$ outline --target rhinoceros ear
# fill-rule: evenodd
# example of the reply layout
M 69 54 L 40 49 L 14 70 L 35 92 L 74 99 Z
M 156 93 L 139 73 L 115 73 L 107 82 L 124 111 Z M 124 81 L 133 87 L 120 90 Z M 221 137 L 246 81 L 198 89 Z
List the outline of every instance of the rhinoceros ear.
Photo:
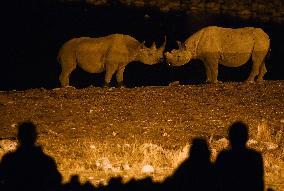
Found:
M 176 41 L 178 45 L 179 49 L 184 49 L 185 47 L 181 41 Z
M 145 43 L 145 41 L 141 42 L 143 43 L 140 43 L 139 47 L 142 48 L 146 48 Z
M 154 41 L 151 46 L 151 49 L 156 49 L 156 43 Z

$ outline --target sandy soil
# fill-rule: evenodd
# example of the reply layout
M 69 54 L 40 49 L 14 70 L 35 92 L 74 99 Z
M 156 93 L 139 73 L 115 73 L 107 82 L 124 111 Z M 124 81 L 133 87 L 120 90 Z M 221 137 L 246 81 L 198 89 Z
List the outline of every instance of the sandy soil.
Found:
M 231 123 L 240 120 L 248 124 L 250 131 L 250 138 L 256 140 L 270 142 L 277 145 L 276 149 L 265 149 L 257 147 L 264 155 L 275 161 L 268 161 L 268 163 L 278 163 L 278 173 L 266 164 L 266 176 L 267 184 L 275 188 L 284 188 L 284 151 L 283 147 L 284 141 L 284 81 L 267 81 L 257 84 L 247 84 L 236 82 L 229 82 L 218 84 L 208 84 L 160 87 L 118 88 L 107 88 L 91 87 L 82 89 L 68 88 L 60 88 L 51 90 L 43 89 L 32 89 L 24 91 L 0 91 L 0 140 L 16 140 L 17 123 L 27 120 L 31 120 L 37 125 L 39 133 L 39 143 L 45 148 L 46 152 L 56 159 L 61 171 L 67 170 L 62 164 L 66 162 L 64 156 L 68 150 L 73 151 L 78 149 L 75 143 L 84 140 L 94 141 L 106 145 L 112 145 L 128 143 L 149 143 L 157 145 L 165 149 L 176 150 L 185 146 L 195 137 L 203 137 L 209 140 L 219 140 L 227 135 L 227 130 Z M 269 135 L 260 139 L 260 127 L 265 127 Z M 158 174 L 163 176 L 163 171 Z

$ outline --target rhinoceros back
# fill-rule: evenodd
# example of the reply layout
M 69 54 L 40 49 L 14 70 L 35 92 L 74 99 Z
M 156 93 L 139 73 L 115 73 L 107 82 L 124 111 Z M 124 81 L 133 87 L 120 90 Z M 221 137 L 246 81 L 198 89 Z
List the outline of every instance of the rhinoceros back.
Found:
M 71 55 L 71 57 L 75 56 L 76 46 L 77 48 L 78 43 L 84 40 L 89 39 L 91 38 L 89 37 L 78 37 L 80 38 L 75 38 L 71 39 L 63 44 L 59 51 L 57 58 L 57 59 L 60 64 L 60 58 L 61 60 L 62 56 L 66 56 L 70 57 Z
M 231 28 L 224 28 L 215 26 L 211 26 L 203 29 L 204 33 L 201 40 L 198 45 L 198 52 L 200 56 L 218 54 L 220 57 L 220 64 L 230 67 L 237 67 L 244 64 L 249 60 L 252 53 L 257 51 L 266 54 L 269 48 L 269 38 L 267 34 L 263 30 L 259 28 L 250 27 L 238 28 L 235 29 Z

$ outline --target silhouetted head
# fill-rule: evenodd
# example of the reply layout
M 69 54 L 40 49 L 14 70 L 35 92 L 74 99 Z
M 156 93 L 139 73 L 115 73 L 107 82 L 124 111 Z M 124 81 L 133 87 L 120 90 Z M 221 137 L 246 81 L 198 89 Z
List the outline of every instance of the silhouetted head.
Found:
M 232 148 L 241 148 L 245 147 L 246 143 L 248 139 L 248 128 L 246 124 L 240 121 L 238 121 L 234 123 L 230 126 L 229 133 L 229 137 Z
M 20 124 L 19 123 L 18 130 L 18 140 L 21 146 L 33 146 L 35 143 L 37 138 L 37 134 L 36 127 L 32 122 L 24 122 Z
M 190 149 L 190 159 L 197 162 L 206 161 L 210 160 L 210 157 L 211 153 L 208 145 L 206 140 L 201 138 L 196 138 L 194 139 L 193 139 L 191 148 Z
M 70 182 L 81 182 L 79 180 L 79 176 L 77 175 L 72 175 Z

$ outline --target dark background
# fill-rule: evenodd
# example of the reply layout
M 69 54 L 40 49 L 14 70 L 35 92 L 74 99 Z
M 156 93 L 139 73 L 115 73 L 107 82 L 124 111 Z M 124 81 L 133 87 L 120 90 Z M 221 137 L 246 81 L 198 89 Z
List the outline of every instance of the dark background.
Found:
M 48 89 L 60 87 L 58 77 L 60 73 L 60 66 L 56 59 L 58 51 L 63 43 L 72 38 L 84 36 L 99 37 L 115 33 L 129 34 L 141 42 L 145 40 L 148 47 L 155 41 L 160 46 L 166 34 L 167 38 L 166 51 L 177 47 L 175 40 L 184 41 L 187 37 L 203 27 L 210 25 L 215 25 L 227 27 L 240 27 L 249 26 L 262 27 L 269 35 L 271 39 L 271 54 L 267 61 L 268 72 L 265 77 L 266 80 L 283 80 L 283 61 L 284 25 L 273 23 L 266 23 L 255 20 L 245 20 L 227 15 L 203 13 L 193 13 L 187 14 L 180 12 L 161 13 L 157 10 L 152 8 L 139 8 L 124 7 L 120 5 L 104 6 L 97 7 L 82 3 L 65 3 L 54 0 L 45 1 L 29 0 L 25 1 L 8 1 L 3 4 L 1 9 L 2 56 L 0 74 L 0 90 L 18 90 L 43 87 Z M 201 61 L 193 61 L 188 64 L 180 67 L 170 68 L 164 63 L 150 66 L 137 62 L 129 64 L 125 70 L 124 81 L 127 87 L 148 86 L 165 86 L 174 81 L 179 81 L 183 84 L 195 84 L 202 83 L 205 78 L 205 71 Z M 90 74 L 78 68 L 71 74 L 70 85 L 80 88 L 91 86 L 102 86 L 104 74 Z M 219 81 L 243 81 L 249 74 L 251 63 L 238 68 L 219 67 Z M 111 85 L 116 86 L 114 78 Z

